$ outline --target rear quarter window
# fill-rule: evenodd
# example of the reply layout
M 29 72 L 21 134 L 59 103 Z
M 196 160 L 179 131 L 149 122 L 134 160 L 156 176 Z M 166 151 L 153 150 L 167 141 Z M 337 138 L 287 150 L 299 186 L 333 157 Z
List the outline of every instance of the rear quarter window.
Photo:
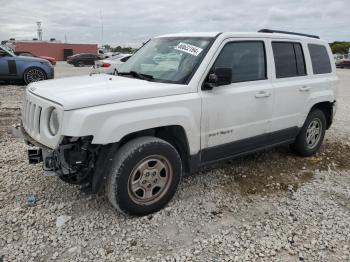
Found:
M 308 44 L 308 47 L 311 59 L 314 74 L 322 74 L 331 73 L 332 69 L 329 56 L 326 47 L 322 45 L 314 44 Z

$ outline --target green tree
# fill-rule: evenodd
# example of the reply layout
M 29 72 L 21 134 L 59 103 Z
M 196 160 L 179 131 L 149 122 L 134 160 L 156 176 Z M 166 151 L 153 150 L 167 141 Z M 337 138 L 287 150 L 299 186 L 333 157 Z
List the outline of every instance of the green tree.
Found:
M 350 46 L 350 42 L 334 42 L 330 44 L 333 54 L 334 53 L 347 54 L 349 51 Z
M 106 44 L 102 46 L 104 47 L 103 48 L 107 50 L 111 50 L 111 46 L 107 44 Z

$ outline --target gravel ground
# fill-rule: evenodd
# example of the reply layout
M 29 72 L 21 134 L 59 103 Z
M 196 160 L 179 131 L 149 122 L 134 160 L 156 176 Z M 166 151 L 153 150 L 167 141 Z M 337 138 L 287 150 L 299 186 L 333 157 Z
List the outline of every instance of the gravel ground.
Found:
M 66 184 L 55 177 L 43 177 L 40 165 L 28 165 L 26 159 L 26 146 L 12 137 L 8 127 L 18 120 L 24 86 L 0 85 L 0 261 L 172 261 L 350 261 L 350 255 L 350 91 L 350 70 L 339 70 L 340 83 L 338 112 L 333 127 L 328 131 L 324 145 L 316 156 L 307 158 L 295 157 L 287 148 L 283 147 L 256 154 L 220 165 L 215 169 L 206 171 L 184 178 L 177 195 L 166 208 L 155 214 L 140 218 L 125 217 L 112 209 L 104 196 L 86 195 L 76 187 Z M 56 77 L 88 73 L 88 68 L 74 68 L 60 62 L 56 67 Z M 33 195 L 38 199 L 35 205 L 29 205 L 26 198 Z

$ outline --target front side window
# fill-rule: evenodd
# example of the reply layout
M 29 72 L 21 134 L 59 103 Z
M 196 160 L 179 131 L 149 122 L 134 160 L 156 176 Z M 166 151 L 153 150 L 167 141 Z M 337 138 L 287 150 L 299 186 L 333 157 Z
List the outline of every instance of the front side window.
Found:
M 305 60 L 301 44 L 300 43 L 286 42 L 273 42 L 272 45 L 275 63 L 276 74 L 276 78 L 281 78 L 301 76 L 305 76 L 306 74 Z
M 225 45 L 218 57 L 213 67 L 213 69 L 221 67 L 232 68 L 232 83 L 240 82 L 261 80 L 266 79 L 266 60 L 264 43 L 261 41 L 247 41 L 245 42 L 232 42 Z
M 151 40 L 126 61 L 120 68 L 118 72 L 119 75 L 138 77 L 147 80 L 160 82 L 184 84 L 188 82 L 205 55 L 213 38 L 201 37 L 169 37 L 167 38 L 156 38 Z
M 1 49 L 0 50 L 0 57 L 5 57 L 10 55 L 5 51 Z
M 308 44 L 308 47 L 311 59 L 314 74 L 320 74 L 331 73 L 332 71 L 331 65 L 328 53 L 326 47 L 321 45 L 313 44 Z
M 15 55 L 11 49 L 6 46 L 0 46 L 0 57 L 4 57 L 9 56 L 11 57 L 15 56 Z

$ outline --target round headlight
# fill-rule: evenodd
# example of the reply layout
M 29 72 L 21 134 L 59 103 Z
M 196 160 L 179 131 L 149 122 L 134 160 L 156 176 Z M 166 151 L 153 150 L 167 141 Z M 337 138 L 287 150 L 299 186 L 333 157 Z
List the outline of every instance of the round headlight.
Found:
M 56 109 L 53 109 L 50 114 L 49 119 L 49 130 L 51 134 L 51 135 L 55 136 L 58 132 L 59 128 L 59 121 L 58 114 Z

